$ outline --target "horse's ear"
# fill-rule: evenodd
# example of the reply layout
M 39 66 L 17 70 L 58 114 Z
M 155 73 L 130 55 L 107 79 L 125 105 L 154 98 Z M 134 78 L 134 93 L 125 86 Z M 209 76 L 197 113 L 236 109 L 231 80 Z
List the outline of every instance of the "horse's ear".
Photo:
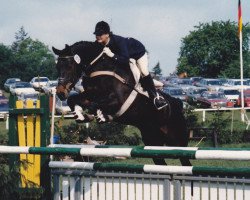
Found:
M 56 49 L 56 48 L 52 46 L 52 48 L 53 52 L 57 55 L 61 55 L 59 54 L 63 51 Z

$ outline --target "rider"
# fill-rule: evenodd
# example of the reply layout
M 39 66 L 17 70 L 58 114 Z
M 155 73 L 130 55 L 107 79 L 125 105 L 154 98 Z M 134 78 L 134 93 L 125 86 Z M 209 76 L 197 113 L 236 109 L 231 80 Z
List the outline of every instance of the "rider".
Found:
M 136 64 L 140 72 L 142 77 L 141 82 L 143 88 L 148 92 L 149 96 L 153 101 L 155 106 L 159 110 L 168 105 L 164 98 L 157 93 L 154 84 L 153 80 L 148 70 L 148 58 L 145 47 L 142 43 L 137 40 L 133 38 L 127 38 L 116 35 L 113 34 L 110 30 L 109 24 L 103 21 L 101 21 L 96 24 L 94 33 L 96 36 L 96 41 L 104 45 L 103 52 L 108 56 L 114 59 L 117 63 L 124 64 L 128 64 L 130 58 L 136 59 Z

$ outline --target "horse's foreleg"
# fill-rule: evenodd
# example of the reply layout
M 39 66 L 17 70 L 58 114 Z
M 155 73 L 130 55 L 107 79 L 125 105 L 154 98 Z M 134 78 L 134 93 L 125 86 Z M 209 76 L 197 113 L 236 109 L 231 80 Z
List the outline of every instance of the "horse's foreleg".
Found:
M 90 102 L 86 99 L 84 91 L 83 93 L 70 95 L 67 100 L 67 103 L 74 115 L 75 120 L 79 123 L 88 122 L 92 121 L 94 118 L 94 116 L 86 114 L 83 114 L 83 110 L 87 108 L 89 106 Z
M 113 121 L 113 117 L 110 115 L 106 115 L 105 112 L 104 114 L 102 110 L 98 109 L 96 113 L 96 118 L 98 123 L 105 123 Z

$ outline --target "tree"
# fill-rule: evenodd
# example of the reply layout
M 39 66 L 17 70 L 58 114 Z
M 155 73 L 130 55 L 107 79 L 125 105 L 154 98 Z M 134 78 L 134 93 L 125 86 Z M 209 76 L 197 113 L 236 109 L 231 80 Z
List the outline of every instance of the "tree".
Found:
M 20 44 L 23 41 L 28 38 L 29 38 L 28 33 L 26 33 L 26 32 L 23 26 L 22 26 L 19 31 L 15 33 L 15 43 L 14 41 L 11 47 L 14 52 L 18 52 Z
M 160 67 L 160 63 L 158 61 L 157 64 L 155 66 L 152 70 L 155 75 L 162 75 L 162 72 L 161 74 L 162 70 Z
M 195 30 L 191 32 L 186 37 L 182 39 L 182 43 L 180 51 L 178 61 L 177 73 L 180 74 L 186 71 L 189 76 L 215 77 L 238 78 L 240 77 L 239 45 L 238 28 L 236 23 L 228 21 L 225 22 L 221 21 L 220 22 L 202 23 L 197 26 L 195 26 Z M 249 76 L 249 59 L 249 44 L 248 46 L 250 31 L 250 27 L 248 24 L 243 26 L 243 44 L 244 66 L 244 76 Z
M 1 69 L 0 78 L 0 84 L 2 87 L 7 78 L 11 77 L 15 77 L 18 74 L 17 71 L 13 65 L 14 59 L 13 53 L 12 52 L 10 48 L 2 44 L 0 44 L 0 71 Z
M 34 40 L 28 36 L 23 27 L 19 30 L 19 32 L 15 35 L 16 40 L 12 45 L 12 50 L 15 57 L 15 61 L 14 65 L 17 71 L 18 71 L 18 75 L 21 79 L 25 81 L 29 81 L 35 76 L 46 76 L 52 79 L 56 77 L 56 72 L 54 60 L 54 57 L 52 53 L 45 44 L 37 40 Z

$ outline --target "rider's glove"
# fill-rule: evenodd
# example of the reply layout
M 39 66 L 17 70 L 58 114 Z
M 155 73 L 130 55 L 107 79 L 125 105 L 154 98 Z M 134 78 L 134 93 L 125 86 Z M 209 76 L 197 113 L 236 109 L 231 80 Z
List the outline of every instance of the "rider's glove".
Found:
M 104 53 L 109 57 L 112 57 L 110 58 L 114 57 L 114 53 L 107 47 L 104 47 L 103 52 Z
M 97 111 L 97 113 L 96 118 L 99 124 L 100 123 L 104 123 L 109 121 L 109 118 L 106 114 L 105 116 L 99 108 Z

